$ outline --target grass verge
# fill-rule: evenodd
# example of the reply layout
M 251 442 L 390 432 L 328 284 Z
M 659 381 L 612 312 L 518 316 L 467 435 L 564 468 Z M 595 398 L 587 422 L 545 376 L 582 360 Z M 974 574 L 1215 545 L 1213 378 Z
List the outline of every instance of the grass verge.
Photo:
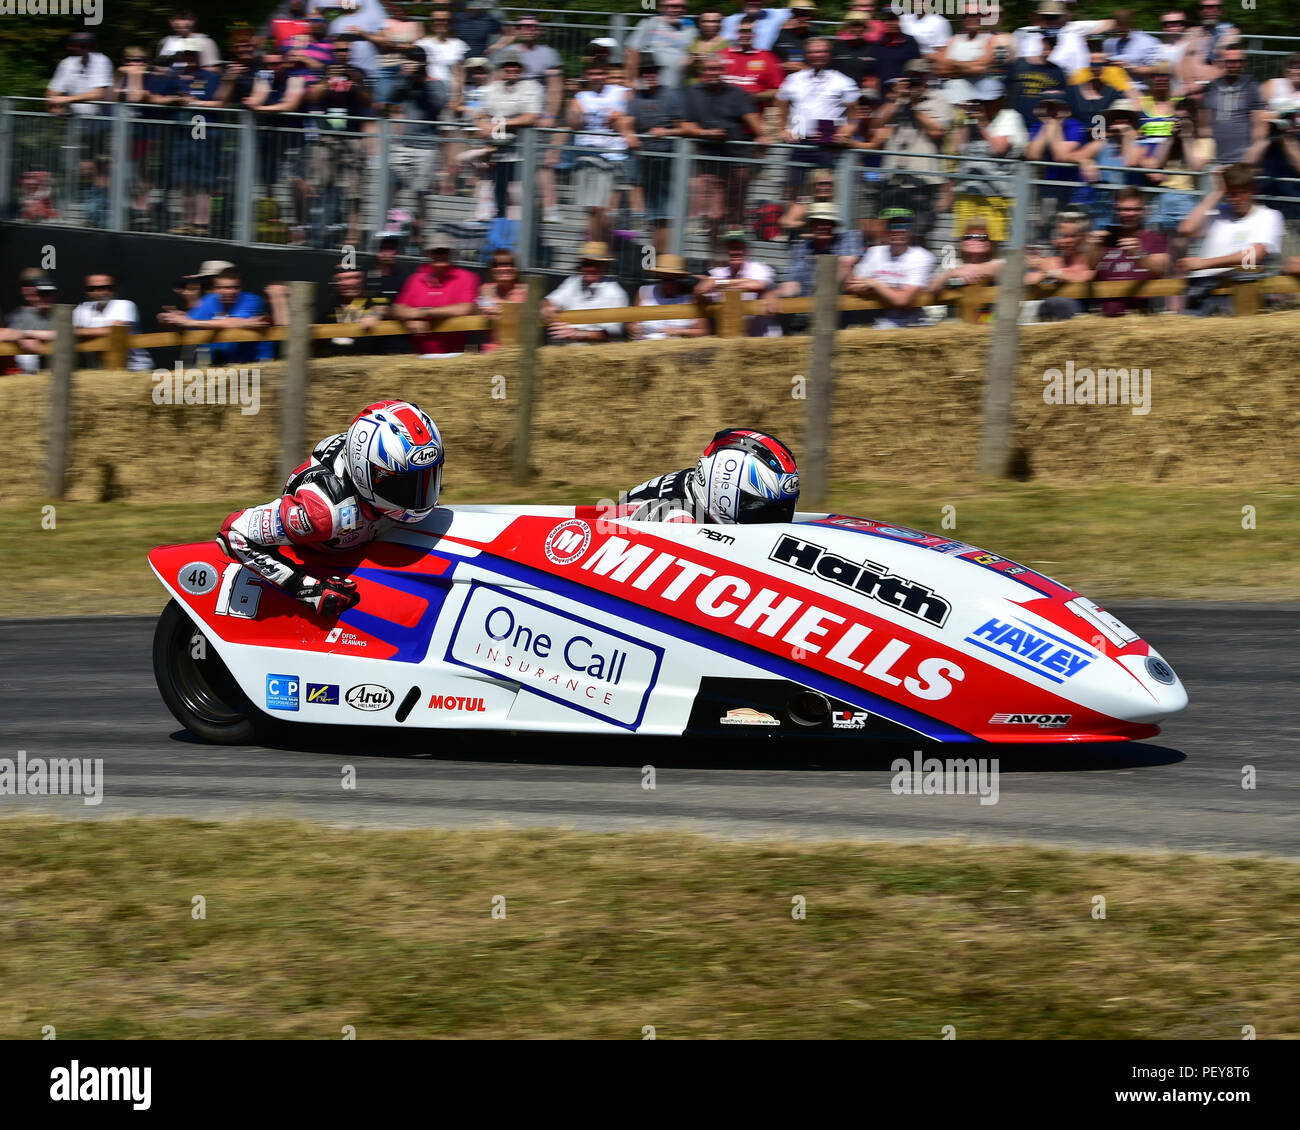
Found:
M 1241 488 L 1107 485 L 1067 489 L 1035 484 L 929 485 L 868 482 L 838 485 L 830 509 L 941 532 L 1031 565 L 1095 598 L 1293 599 L 1300 586 L 1300 516 L 1293 487 Z M 162 607 L 163 595 L 144 558 L 153 545 L 211 538 L 231 509 L 258 499 L 217 503 L 59 503 L 54 512 L 55 529 L 43 529 L 40 501 L 11 505 L 0 517 L 0 558 L 5 564 L 5 584 L 0 591 L 0 616 L 152 612 Z M 558 488 L 515 493 L 506 488 L 454 501 L 591 502 L 616 495 L 616 487 L 597 487 L 582 491 Z M 1256 529 L 1243 529 L 1243 506 L 1254 506 Z M 957 525 L 943 529 L 946 506 Z
M 51 1023 L 61 1038 L 339 1038 L 346 1024 L 360 1037 L 638 1037 L 651 1024 L 659 1037 L 938 1038 L 947 1024 L 962 1038 L 1241 1038 L 1242 1025 L 1254 1025 L 1261 1039 L 1300 1035 L 1300 956 L 1292 934 L 1300 909 L 1300 866 L 1279 861 L 1077 853 L 1029 848 L 848 844 L 733 844 L 680 835 L 600 835 L 553 831 L 361 831 L 273 821 L 215 825 L 165 819 L 74 824 L 16 818 L 0 842 L 0 1038 L 36 1038 Z M 806 920 L 791 917 L 794 896 L 806 899 Z M 1106 919 L 1092 917 L 1097 895 L 1106 898 Z M 504 918 L 491 915 L 495 896 L 504 896 Z M 193 917 L 197 895 L 206 899 L 204 919 Z

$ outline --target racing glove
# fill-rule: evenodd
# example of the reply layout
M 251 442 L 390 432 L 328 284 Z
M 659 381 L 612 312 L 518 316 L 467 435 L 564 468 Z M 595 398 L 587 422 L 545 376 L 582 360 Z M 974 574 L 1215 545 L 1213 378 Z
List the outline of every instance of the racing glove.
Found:
M 332 577 L 322 581 L 312 577 L 305 577 L 297 596 L 302 600 L 313 607 L 322 615 L 328 618 L 336 618 L 359 602 L 360 598 L 355 581 L 346 578 Z

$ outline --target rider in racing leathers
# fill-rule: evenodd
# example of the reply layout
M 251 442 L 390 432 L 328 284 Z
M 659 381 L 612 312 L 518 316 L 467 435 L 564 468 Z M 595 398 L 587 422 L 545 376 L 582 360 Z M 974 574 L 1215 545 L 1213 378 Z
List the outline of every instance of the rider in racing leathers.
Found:
M 275 546 L 292 545 L 322 551 L 350 549 L 371 540 L 394 524 L 418 522 L 430 513 L 439 499 L 444 457 L 441 436 L 433 420 L 413 403 L 387 399 L 364 408 L 345 432 L 328 437 L 315 447 L 309 460 L 292 471 L 281 499 L 230 514 L 216 539 L 227 554 L 324 615 L 333 619 L 360 600 L 355 581 L 336 576 L 321 579 L 311 575 L 276 551 Z
M 694 467 L 662 475 L 633 488 L 626 496 L 628 503 L 639 504 L 630 515 L 631 520 L 684 521 L 731 524 L 787 522 L 793 519 L 799 492 L 797 467 L 790 449 L 774 437 L 758 431 L 731 428 L 717 432 Z

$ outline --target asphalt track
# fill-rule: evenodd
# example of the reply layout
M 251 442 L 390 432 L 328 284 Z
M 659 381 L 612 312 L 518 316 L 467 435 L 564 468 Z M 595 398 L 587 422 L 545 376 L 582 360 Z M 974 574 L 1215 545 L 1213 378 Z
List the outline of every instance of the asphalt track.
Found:
M 324 728 L 297 735 L 274 748 L 203 746 L 179 728 L 157 695 L 149 659 L 153 618 L 131 617 L 0 621 L 0 756 L 103 758 L 105 796 L 97 807 L 72 797 L 0 796 L 0 814 L 48 813 L 96 819 L 142 814 L 217 819 L 282 815 L 364 827 L 558 825 L 589 830 L 672 828 L 732 837 L 1019 841 L 1078 847 L 1252 853 L 1300 859 L 1300 712 L 1296 708 L 1300 607 L 1162 602 L 1110 607 L 1172 662 L 1188 688 L 1192 705 L 1152 742 L 1091 747 L 947 747 L 926 754 L 1000 758 L 999 802 L 982 806 L 976 796 L 895 796 L 889 763 L 913 747 L 780 746 L 751 739 L 687 746 L 678 740 L 549 736 Z M 341 788 L 343 766 L 356 767 L 356 789 Z M 655 790 L 642 789 L 643 765 L 655 766 Z M 1257 788 L 1242 789 L 1244 767 L 1255 767 Z

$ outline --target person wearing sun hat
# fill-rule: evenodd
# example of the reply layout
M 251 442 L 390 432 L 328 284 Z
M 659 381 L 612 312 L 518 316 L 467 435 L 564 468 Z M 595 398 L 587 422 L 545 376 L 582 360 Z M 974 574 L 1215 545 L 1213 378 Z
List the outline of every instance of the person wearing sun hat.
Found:
M 696 296 L 720 300 L 726 290 L 739 290 L 746 305 L 760 298 L 775 284 L 775 275 L 772 268 L 766 264 L 747 258 L 747 235 L 742 229 L 733 229 L 722 233 L 720 240 L 726 251 L 726 263 L 710 269 L 707 277 L 695 287 Z M 767 331 L 767 319 L 762 316 L 748 317 L 746 333 L 750 336 L 764 336 Z
M 764 306 L 770 317 L 779 317 L 779 301 L 784 298 L 810 297 L 814 292 L 818 259 L 821 255 L 834 254 L 838 260 L 838 284 L 842 288 L 856 262 L 864 252 L 859 232 L 852 229 L 841 229 L 838 208 L 831 202 L 815 202 L 808 207 L 805 237 L 795 242 L 783 282 L 767 293 Z
M 674 254 L 661 254 L 655 259 L 652 266 L 645 271 L 646 276 L 657 281 L 641 286 L 636 293 L 636 306 L 693 305 L 692 283 L 695 277 L 687 270 L 684 259 Z M 697 337 L 708 333 L 710 327 L 705 319 L 699 317 L 666 319 L 628 324 L 629 337 L 642 340 L 657 340 L 672 337 Z
M 557 315 L 565 311 L 582 310 L 620 309 L 629 306 L 627 292 L 616 281 L 604 277 L 611 259 L 605 242 L 589 241 L 581 245 L 578 255 L 578 273 L 566 279 L 546 297 L 542 304 L 541 316 L 548 328 L 548 339 L 554 343 L 592 343 L 617 339 L 621 333 L 621 325 L 617 323 L 602 323 L 571 325 L 557 320 Z

